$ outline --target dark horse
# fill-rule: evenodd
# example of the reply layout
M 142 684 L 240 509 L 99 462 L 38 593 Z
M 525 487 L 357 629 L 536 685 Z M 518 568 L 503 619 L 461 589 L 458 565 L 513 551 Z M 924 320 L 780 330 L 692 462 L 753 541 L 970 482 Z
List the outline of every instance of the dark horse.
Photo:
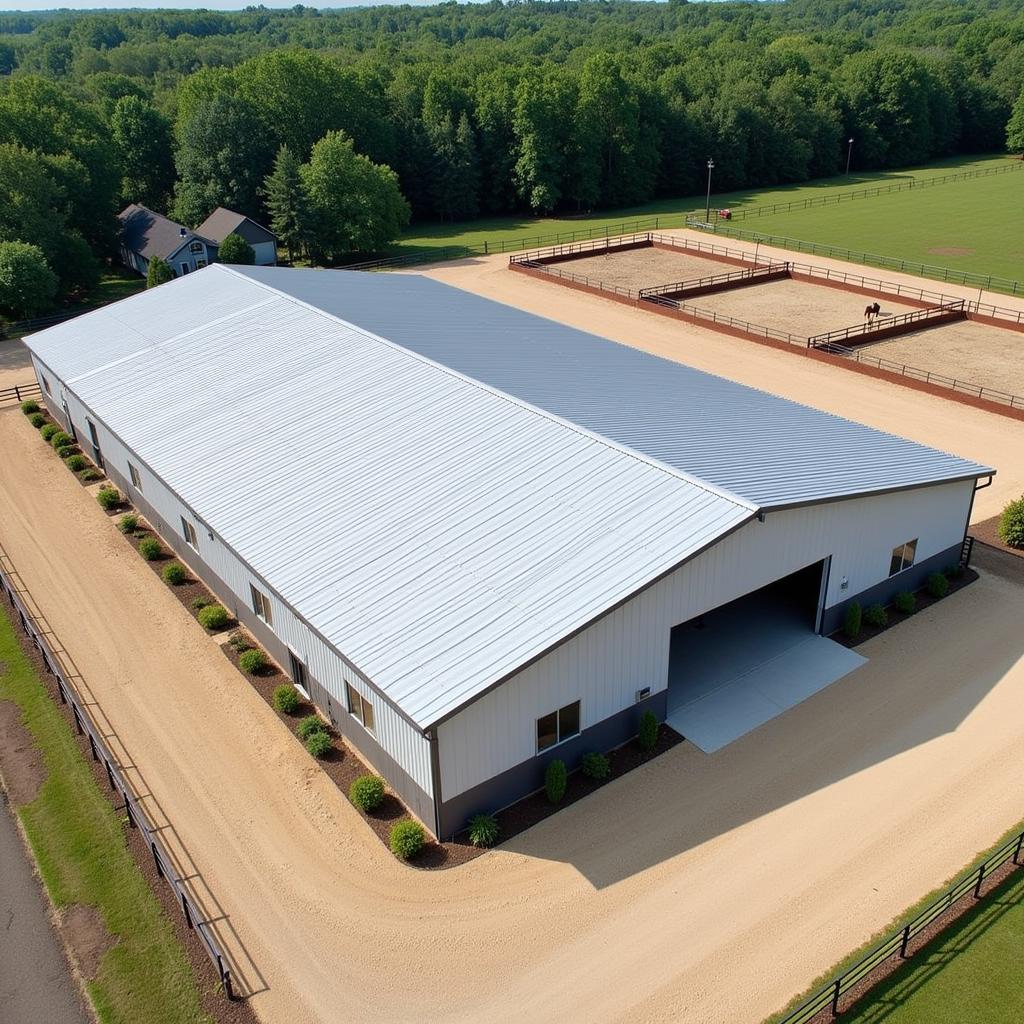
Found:
M 880 314 L 880 305 L 877 301 L 872 304 L 867 306 L 865 309 L 864 316 L 869 322 Z

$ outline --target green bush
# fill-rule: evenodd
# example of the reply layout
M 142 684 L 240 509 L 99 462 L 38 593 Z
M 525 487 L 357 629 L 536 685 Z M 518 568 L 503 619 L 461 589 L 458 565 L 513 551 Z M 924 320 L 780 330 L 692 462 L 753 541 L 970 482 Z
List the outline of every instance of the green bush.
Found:
M 177 586 L 187 581 L 188 575 L 184 566 L 177 562 L 171 562 L 162 569 L 161 575 L 164 581 L 173 586 Z
M 139 519 L 137 515 L 133 513 L 126 513 L 119 518 L 118 523 L 118 528 L 124 535 L 131 535 L 135 533 L 139 526 Z
M 896 596 L 894 600 L 894 605 L 899 612 L 908 615 L 913 613 L 916 609 L 916 597 L 912 592 L 906 591 L 901 591 Z
M 610 773 L 610 763 L 608 757 L 601 753 L 591 752 L 583 755 L 582 762 L 582 771 L 585 776 L 589 778 L 598 780 L 607 778 Z
M 327 756 L 333 748 L 333 744 L 330 736 L 325 732 L 315 732 L 308 737 L 304 744 L 307 751 L 316 758 L 321 759 Z
M 66 466 L 73 472 L 79 472 L 87 468 L 88 462 L 86 458 L 80 454 L 73 454 L 65 460 Z
M 269 662 L 266 654 L 261 650 L 257 648 L 252 648 L 242 652 L 239 656 L 239 667 L 246 673 L 252 675 L 257 675 L 263 672 L 267 667 Z
M 109 511 L 117 507 L 121 501 L 121 497 L 119 492 L 116 488 L 109 486 L 101 487 L 97 493 L 96 498 L 101 507 L 105 510 Z
M 638 736 L 638 743 L 642 750 L 647 751 L 652 751 L 658 741 L 659 725 L 657 719 L 652 712 L 646 711 L 641 717 L 639 725 Z
M 493 846 L 499 835 L 499 826 L 496 818 L 492 814 L 481 813 L 470 818 L 468 825 L 468 831 L 470 842 L 476 847 L 481 848 Z
M 861 606 L 859 602 L 855 600 L 847 606 L 844 616 L 844 631 L 847 637 L 851 639 L 855 639 L 862 633 L 862 625 L 863 615 Z
M 63 430 L 58 430 L 49 438 L 49 442 L 55 450 L 74 444 L 74 438 Z
M 947 578 L 943 573 L 936 572 L 929 575 L 926 582 L 926 588 L 929 595 L 934 598 L 943 598 L 949 593 L 949 582 Z
M 1007 545 L 1016 548 L 1024 548 L 1024 496 L 1005 506 L 1000 516 L 997 528 L 998 537 Z
M 209 596 L 201 594 L 192 599 L 190 605 L 193 610 L 198 611 L 214 603 L 214 602 Z
M 60 431 L 60 427 L 54 423 L 47 423 L 40 429 L 40 434 L 45 441 L 49 442 L 52 437 Z
M 158 559 L 162 555 L 163 551 L 161 544 L 156 538 L 150 537 L 146 537 L 140 541 L 138 548 L 139 553 L 144 560 L 151 561 Z
M 36 401 L 32 400 L 26 400 L 21 403 L 20 407 L 22 412 L 26 415 L 30 415 L 39 411 L 40 407 Z
M 273 692 L 272 702 L 275 709 L 284 714 L 292 714 L 298 709 L 300 702 L 299 694 L 291 684 L 283 684 L 276 687 Z
M 66 460 L 77 453 L 76 447 L 72 444 L 67 444 L 60 447 L 56 448 L 57 455 L 63 460 Z
M 565 763 L 558 758 L 548 763 L 545 773 L 545 790 L 548 800 L 552 803 L 558 803 L 564 798 L 567 784 L 567 772 Z
M 404 861 L 414 858 L 422 849 L 425 844 L 425 835 L 423 827 L 417 822 L 412 820 L 405 820 L 397 823 L 391 830 L 389 838 L 389 848 L 394 855 Z
M 885 627 L 888 622 L 888 615 L 883 605 L 877 603 L 869 606 L 864 610 L 863 617 L 864 622 L 873 627 L 878 628 Z
M 228 641 L 232 648 L 240 654 L 252 648 L 252 644 L 249 641 L 248 637 L 240 630 L 234 630 L 230 636 Z
M 219 604 L 214 603 L 203 607 L 198 613 L 197 619 L 203 627 L 211 631 L 213 631 L 224 628 L 230 620 L 230 616 L 225 608 Z
M 47 423 L 46 417 L 42 412 L 37 412 L 30 415 L 29 420 L 33 427 L 38 429 L 44 427 Z
M 378 776 L 371 774 L 364 774 L 355 779 L 352 783 L 349 790 L 349 799 L 357 808 L 367 813 L 374 810 L 380 806 L 384 799 L 385 791 L 383 780 Z
M 327 732 L 328 729 L 324 721 L 317 714 L 311 714 L 302 718 L 299 722 L 296 728 L 297 735 L 304 741 L 315 732 Z

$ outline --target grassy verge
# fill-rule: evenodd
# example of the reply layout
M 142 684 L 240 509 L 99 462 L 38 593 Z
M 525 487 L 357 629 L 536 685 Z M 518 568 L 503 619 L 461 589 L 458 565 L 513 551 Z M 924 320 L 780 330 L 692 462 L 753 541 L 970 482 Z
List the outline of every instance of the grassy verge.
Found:
M 467 222 L 416 225 L 404 234 L 394 247 L 394 254 L 398 255 L 429 247 L 482 247 L 485 240 L 491 245 L 515 241 L 533 236 L 575 231 L 598 230 L 636 220 L 657 217 L 668 218 L 662 227 L 680 227 L 684 214 L 704 207 L 706 197 L 702 194 L 674 199 L 664 199 L 637 206 L 590 215 L 540 218 L 520 217 L 485 218 Z M 979 169 L 1005 162 L 1006 156 L 952 157 L 920 168 L 838 176 L 799 185 L 711 194 L 713 208 L 794 201 L 914 178 L 924 179 L 950 173 Z M 857 210 L 876 201 L 871 199 L 849 205 Z M 957 183 L 969 189 L 973 182 Z M 752 221 L 742 226 L 753 227 L 756 222 Z
M 804 992 L 792 999 L 783 1009 L 767 1018 L 764 1024 L 775 1024 L 842 973 L 854 965 L 883 940 L 902 928 L 903 924 L 914 917 L 948 890 L 954 882 L 978 867 L 984 861 L 1024 829 L 1024 820 L 1008 830 L 992 845 L 975 856 L 969 864 L 917 901 L 842 960 L 813 981 Z M 937 944 L 945 944 L 948 935 L 954 934 L 970 914 L 967 914 L 937 939 Z M 869 996 L 862 1005 L 861 1014 L 871 1005 L 875 997 Z M 912 958 L 904 970 L 912 970 L 920 961 Z M 880 989 L 901 976 L 902 972 L 896 972 Z M 1008 961 L 1003 961 L 1003 967 L 1009 973 Z M 863 1019 L 850 1014 L 850 1019 Z M 924 957 L 926 951 L 922 951 L 917 955 Z M 961 1016 L 960 1021 L 969 1019 Z
M 58 909 L 78 903 L 96 908 L 116 944 L 102 955 L 96 977 L 86 985 L 101 1022 L 130 1022 L 136 1024 L 191 1024 L 210 1020 L 201 1011 L 199 993 L 183 950 L 168 921 L 127 848 L 118 815 L 95 781 L 90 767 L 79 750 L 72 729 L 46 691 L 30 661 L 25 657 L 8 617 L 0 613 L 0 699 L 12 701 L 21 709 L 23 722 L 40 750 L 48 776 L 33 801 L 16 809 L 24 827 L 50 899 Z

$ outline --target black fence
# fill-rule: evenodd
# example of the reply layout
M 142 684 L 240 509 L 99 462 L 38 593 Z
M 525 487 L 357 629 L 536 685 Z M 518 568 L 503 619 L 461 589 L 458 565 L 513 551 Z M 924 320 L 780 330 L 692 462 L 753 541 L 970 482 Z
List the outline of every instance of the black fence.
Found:
M 41 389 L 38 381 L 33 381 L 6 388 L 0 390 L 0 406 L 12 403 L 20 404 L 22 401 L 33 398 L 41 395 Z
M 74 318 L 90 310 L 81 309 L 72 311 L 67 311 L 36 318 L 18 321 L 6 322 L 0 322 L 0 340 L 18 338 L 24 335 L 47 328 Z
M 229 1000 L 234 999 L 232 976 L 226 955 L 208 922 L 204 919 L 197 900 L 188 891 L 160 837 L 103 738 L 103 732 L 87 710 L 86 702 L 70 681 L 70 676 L 23 599 L 24 591 L 13 581 L 17 574 L 7 554 L 0 547 L 0 585 L 22 629 L 40 653 L 47 670 L 56 680 L 61 701 L 70 708 L 77 733 L 86 737 L 93 760 L 103 765 L 110 788 L 123 800 L 125 813 L 130 827 L 141 831 L 153 859 L 157 874 L 166 881 L 173 891 L 188 928 L 195 931 L 218 973 L 223 991 Z
M 1019 866 L 1024 843 L 1024 832 L 1009 840 L 977 867 L 965 875 L 948 890 L 875 947 L 856 963 L 836 977 L 777 1024 L 809 1024 L 821 1015 L 835 1017 L 848 1006 L 843 1005 L 844 996 L 863 993 L 865 983 L 886 964 L 896 960 L 904 960 L 912 956 L 911 943 L 921 934 L 944 918 L 951 916 L 951 911 L 969 894 L 973 900 L 981 899 L 984 880 L 1007 862 Z

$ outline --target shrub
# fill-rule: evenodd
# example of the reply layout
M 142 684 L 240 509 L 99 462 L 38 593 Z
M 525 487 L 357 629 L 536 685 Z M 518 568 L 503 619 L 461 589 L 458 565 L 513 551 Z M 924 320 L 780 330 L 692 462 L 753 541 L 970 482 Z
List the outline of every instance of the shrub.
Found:
M 926 582 L 926 587 L 928 594 L 934 598 L 943 598 L 949 593 L 949 582 L 947 578 L 943 573 L 936 572 L 929 575 Z
M 416 856 L 422 849 L 425 843 L 425 834 L 423 828 L 418 822 L 411 820 L 405 820 L 397 823 L 391 830 L 389 838 L 389 847 L 394 855 L 404 861 Z
M 20 407 L 22 412 L 26 415 L 30 415 L 39 411 L 40 407 L 36 401 L 32 400 L 26 400 L 21 403 Z
M 300 702 L 299 694 L 291 684 L 283 684 L 276 687 L 273 692 L 272 703 L 275 709 L 284 714 L 291 714 L 295 712 L 299 706 Z
M 307 751 L 316 758 L 320 759 L 326 757 L 334 747 L 330 736 L 325 732 L 320 731 L 312 734 L 307 738 L 304 745 Z
M 119 492 L 116 488 L 109 486 L 101 488 L 97 493 L 96 497 L 98 502 L 103 509 L 109 511 L 117 507 L 121 501 L 121 497 Z
M 69 434 L 62 430 L 58 430 L 49 438 L 49 442 L 55 450 L 74 444 L 74 440 Z
M 118 523 L 118 528 L 124 535 L 131 535 L 135 533 L 139 526 L 139 520 L 137 515 L 133 513 L 126 513 L 119 518 Z
M 851 639 L 856 639 L 862 631 L 862 623 L 863 615 L 861 606 L 858 601 L 853 601 L 847 606 L 844 617 L 844 631 L 847 637 Z
M 888 616 L 884 606 L 877 603 L 869 606 L 864 610 L 863 617 L 864 622 L 873 627 L 878 628 L 886 626 L 888 621 Z
M 209 630 L 213 631 L 224 628 L 228 623 L 230 619 L 229 615 L 226 609 L 219 604 L 214 603 L 203 607 L 198 613 L 198 620 L 203 627 Z
M 46 416 L 40 412 L 36 412 L 30 415 L 29 420 L 33 427 L 38 429 L 47 424 Z
M 41 428 L 40 432 L 42 437 L 45 441 L 49 442 L 52 437 L 60 431 L 60 427 L 56 424 L 52 423 L 47 423 Z
M 997 528 L 997 532 L 1000 539 L 1009 546 L 1017 548 L 1024 548 L 1024 496 L 1007 504 L 1001 513 Z
M 102 479 L 102 473 L 94 468 L 88 468 L 79 474 L 79 479 L 85 482 L 90 482 Z
M 470 842 L 476 847 L 492 847 L 499 837 L 499 827 L 496 819 L 492 814 L 481 813 L 470 818 L 468 828 Z
M 161 575 L 164 581 L 173 586 L 177 586 L 185 582 L 188 578 L 186 568 L 178 562 L 171 562 L 163 568 Z
M 349 799 L 357 808 L 367 813 L 379 807 L 384 800 L 385 790 L 383 780 L 378 776 L 371 774 L 364 774 L 355 779 L 352 783 L 349 790 Z
M 140 541 L 138 548 L 139 553 L 144 560 L 151 561 L 158 559 L 162 555 L 163 551 L 161 544 L 156 538 L 150 537 L 146 537 Z
M 642 750 L 647 751 L 652 751 L 657 742 L 659 729 L 658 720 L 652 712 L 646 711 L 641 717 L 639 725 L 638 736 L 638 742 Z
M 901 591 L 896 596 L 894 600 L 894 604 L 897 610 L 902 613 L 908 615 L 913 613 L 916 608 L 916 598 L 914 594 L 908 591 Z
M 201 594 L 192 599 L 190 605 L 193 610 L 198 611 L 214 603 L 210 597 Z
M 601 753 L 592 752 L 584 754 L 582 761 L 582 771 L 585 776 L 589 778 L 598 780 L 607 778 L 610 773 L 610 763 L 608 757 Z
M 327 727 L 323 720 L 316 714 L 311 714 L 302 718 L 297 725 L 296 731 L 299 737 L 304 741 L 315 732 L 328 732 Z
M 964 574 L 964 566 L 958 563 L 946 567 L 943 571 L 949 580 L 960 579 Z
M 86 458 L 80 454 L 73 454 L 66 459 L 65 463 L 72 472 L 79 472 L 87 468 L 88 462 Z
M 228 641 L 232 648 L 240 654 L 245 651 L 249 650 L 252 646 L 247 637 L 241 630 L 235 630 L 230 636 Z
M 545 790 L 548 800 L 552 803 L 559 803 L 564 797 L 567 784 L 567 772 L 565 764 L 561 759 L 555 759 L 548 763 L 545 773 Z
M 257 675 L 263 672 L 268 666 L 268 657 L 263 651 L 257 648 L 252 648 L 242 652 L 239 656 L 239 667 L 246 673 L 252 675 Z
M 65 460 L 77 453 L 76 447 L 72 444 L 67 444 L 60 447 L 56 448 L 57 455 L 63 460 Z

